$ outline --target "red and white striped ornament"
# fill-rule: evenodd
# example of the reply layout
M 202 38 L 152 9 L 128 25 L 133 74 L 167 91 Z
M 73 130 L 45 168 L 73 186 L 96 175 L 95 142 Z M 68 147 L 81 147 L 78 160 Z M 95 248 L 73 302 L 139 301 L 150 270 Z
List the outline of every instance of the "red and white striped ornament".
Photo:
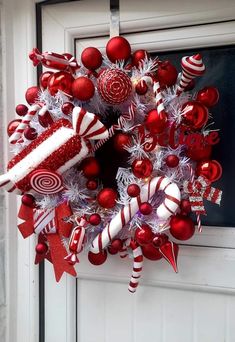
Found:
M 160 114 L 160 113 L 165 111 L 163 103 L 163 99 L 161 91 L 160 83 L 158 82 L 154 82 L 153 87 L 157 109 L 158 114 Z
M 69 263 L 73 265 L 79 262 L 77 255 L 78 254 L 82 251 L 84 241 L 85 237 L 85 227 L 87 223 L 85 219 L 83 218 L 79 218 L 81 219 L 76 219 L 77 226 L 72 231 L 69 243 L 69 250 L 70 252 L 66 258 L 65 256 L 65 260 L 69 262 Z
M 143 262 L 143 255 L 141 247 L 138 244 L 138 243 L 133 240 L 131 240 L 129 246 L 132 250 L 133 254 L 133 268 L 130 283 L 129 281 L 129 285 L 128 290 L 133 293 L 136 292 L 137 287 L 139 283 L 139 278 L 140 280 L 142 270 Z
M 34 233 L 38 235 L 41 234 L 53 234 L 57 232 L 56 221 L 56 213 L 55 208 L 51 208 L 53 209 L 39 210 L 34 210 L 34 218 L 33 216 L 34 222 Z
M 63 190 L 64 189 L 62 177 L 58 173 L 44 169 L 40 169 L 33 171 L 29 176 L 29 181 L 32 189 L 37 192 L 37 193 L 50 195 L 55 194 Z

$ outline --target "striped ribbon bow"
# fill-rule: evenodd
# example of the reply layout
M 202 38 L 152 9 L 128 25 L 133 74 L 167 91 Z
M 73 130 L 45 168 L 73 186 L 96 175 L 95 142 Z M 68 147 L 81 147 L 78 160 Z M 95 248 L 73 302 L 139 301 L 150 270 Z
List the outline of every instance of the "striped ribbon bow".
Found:
M 197 179 L 192 182 L 190 181 L 185 181 L 183 187 L 185 192 L 189 194 L 189 199 L 191 206 L 192 211 L 197 212 L 197 213 L 206 215 L 206 213 L 203 202 L 203 198 L 204 198 L 213 203 L 220 205 L 222 195 L 222 191 L 216 188 L 212 187 L 211 186 L 211 182 L 205 178 L 201 176 L 200 175 Z

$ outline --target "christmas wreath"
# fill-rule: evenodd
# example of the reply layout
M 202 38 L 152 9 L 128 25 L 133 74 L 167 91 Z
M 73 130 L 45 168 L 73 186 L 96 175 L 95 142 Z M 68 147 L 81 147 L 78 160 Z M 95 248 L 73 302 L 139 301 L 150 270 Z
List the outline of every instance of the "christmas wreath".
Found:
M 41 74 L 39 85 L 28 88 L 25 95 L 28 105 L 20 104 L 15 107 L 20 118 L 11 121 L 8 126 L 9 141 L 15 155 L 9 163 L 7 172 L 0 177 L 0 185 L 5 187 L 7 191 L 20 193 L 22 202 L 18 215 L 19 219 L 18 227 L 24 239 L 34 233 L 38 236 L 35 264 L 45 259 L 53 263 L 57 282 L 65 271 L 76 277 L 75 264 L 79 262 L 78 255 L 83 250 L 93 265 L 102 265 L 109 255 L 119 254 L 121 258 L 132 256 L 133 268 L 128 290 L 135 293 L 141 273 L 144 258 L 155 261 L 163 258 L 171 264 L 176 272 L 179 246 L 175 241 L 189 240 L 195 233 L 195 220 L 201 232 L 200 216 L 205 214 L 204 199 L 220 205 L 221 191 L 210 185 L 221 177 L 222 169 L 218 161 L 210 159 L 212 146 L 220 141 L 217 130 L 211 130 L 209 109 L 219 100 L 218 90 L 212 86 L 203 88 L 195 94 L 188 93 L 194 88 L 195 78 L 203 75 L 205 68 L 200 54 L 183 57 L 181 61 L 182 70 L 179 74 L 170 62 L 151 57 L 146 50 L 139 50 L 132 53 L 130 43 L 124 37 L 114 37 L 107 42 L 105 56 L 95 46 L 84 49 L 79 62 L 69 53 L 60 54 L 33 49 L 29 56 L 35 66 L 40 64 L 55 71 L 46 71 Z

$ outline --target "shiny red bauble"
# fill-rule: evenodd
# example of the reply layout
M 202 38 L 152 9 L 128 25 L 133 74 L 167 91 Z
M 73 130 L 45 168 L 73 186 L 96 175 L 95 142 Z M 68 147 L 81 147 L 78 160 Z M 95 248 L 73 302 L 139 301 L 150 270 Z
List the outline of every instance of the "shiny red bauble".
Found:
M 135 232 L 135 239 L 138 243 L 138 244 L 142 246 L 150 243 L 151 241 L 152 243 L 153 236 L 154 236 L 152 231 L 150 227 L 148 225 L 144 224 L 142 226 L 137 228 Z
M 24 132 L 24 137 L 28 140 L 35 140 L 37 138 L 38 134 L 36 130 L 37 129 L 35 129 L 31 127 L 27 127 Z
M 135 51 L 133 54 L 131 59 L 132 65 L 136 67 L 137 68 L 141 67 L 143 65 L 143 61 L 148 57 L 148 52 L 145 50 L 140 49 L 140 50 Z
M 107 252 L 108 251 L 104 250 L 103 251 L 96 254 L 91 252 L 88 253 L 88 259 L 90 263 L 97 266 L 102 264 L 106 261 L 107 257 Z
M 116 204 L 117 196 L 118 198 L 117 193 L 114 189 L 110 188 L 104 188 L 98 193 L 97 197 L 97 201 L 100 206 L 107 209 L 113 208 Z
M 93 178 L 98 176 L 100 172 L 100 165 L 96 158 L 94 157 L 88 157 L 84 159 L 83 160 L 81 163 L 79 168 L 83 171 L 84 176 L 87 178 Z
M 203 176 L 209 180 L 211 182 L 217 181 L 222 175 L 222 167 L 220 163 L 218 161 L 214 160 L 208 160 L 199 162 L 196 168 L 196 174 L 199 176 Z
M 41 126 L 45 128 L 49 127 L 54 122 L 49 112 L 50 111 L 46 111 L 43 115 L 38 115 L 38 120 Z
M 97 48 L 93 47 L 89 47 L 85 49 L 84 49 L 81 55 L 81 60 L 83 64 L 87 69 L 91 70 L 95 70 L 99 68 L 102 64 L 102 55 L 100 51 Z
M 171 168 L 174 168 L 178 166 L 179 164 L 179 157 L 173 154 L 169 155 L 168 155 L 165 160 L 167 166 Z
M 139 95 L 144 95 L 146 94 L 148 90 L 148 86 L 146 82 L 144 81 L 146 80 L 141 80 L 136 84 L 135 89 L 136 93 Z
M 132 171 L 134 175 L 138 178 L 148 178 L 151 174 L 153 170 L 153 166 L 151 161 L 149 159 L 145 158 L 143 159 L 139 159 L 135 160 L 132 164 Z
M 48 80 L 48 84 L 47 88 L 50 94 L 50 95 L 54 96 L 58 91 L 60 91 L 70 96 L 72 95 L 72 84 L 74 80 L 73 76 L 69 73 L 64 71 L 60 71 L 53 74 L 52 74 Z
M 100 224 L 101 222 L 101 218 L 99 214 L 95 213 L 91 215 L 90 214 L 89 220 L 88 220 L 91 225 L 95 226 Z
M 148 259 L 153 261 L 158 260 L 160 260 L 162 258 L 162 254 L 158 251 L 160 250 L 158 249 L 151 244 L 146 244 L 148 245 L 145 245 L 141 247 L 144 257 Z
M 98 182 L 95 180 L 89 179 L 86 183 L 86 185 L 87 189 L 92 190 L 96 190 L 98 186 Z
M 93 83 L 89 78 L 82 76 L 80 77 L 79 77 L 73 82 L 72 87 L 72 93 L 74 97 L 81 101 L 87 101 L 91 99 L 94 95 L 95 91 L 95 88 Z
M 210 157 L 212 153 L 212 146 L 208 144 L 206 144 L 206 145 L 198 147 L 189 147 L 187 151 L 186 152 L 187 157 L 195 161 L 208 160 Z
M 46 89 L 48 85 L 48 81 L 51 76 L 52 76 L 53 72 L 49 71 L 45 71 L 47 72 L 42 73 L 39 80 L 40 87 L 43 89 L 41 90 L 45 90 Z
M 36 86 L 34 86 L 29 88 L 28 88 L 25 94 L 25 98 L 28 103 L 29 104 L 31 105 L 35 103 L 36 102 L 37 102 L 39 94 L 40 89 Z
M 108 247 L 108 249 L 109 253 L 113 255 L 118 253 L 123 247 L 123 243 L 121 239 L 115 239 L 115 241 L 114 239 Z
M 100 95 L 103 100 L 108 104 L 117 105 L 127 100 L 130 95 L 132 91 L 132 84 L 130 78 L 124 71 L 117 69 L 107 69 L 101 73 L 101 74 L 98 78 L 97 88 Z
M 137 197 L 140 193 L 140 187 L 136 184 L 130 184 L 127 189 L 127 192 L 130 197 Z
M 26 105 L 22 104 L 18 104 L 15 109 L 16 113 L 20 116 L 24 116 L 26 115 L 28 111 L 28 107 Z
M 36 253 L 42 255 L 47 253 L 48 249 L 48 247 L 46 243 L 38 243 L 35 248 Z
M 123 153 L 127 152 L 125 148 L 125 147 L 130 145 L 132 141 L 130 134 L 126 133 L 117 133 L 114 137 L 113 142 L 114 148 L 117 152 L 122 153 Z
M 157 233 L 153 235 L 155 236 L 154 237 L 152 242 L 155 247 L 158 248 L 160 247 L 168 241 L 168 236 L 166 234 L 162 233 Z
M 161 86 L 162 87 L 166 87 L 173 86 L 176 82 L 178 75 L 177 69 L 170 63 L 171 62 L 167 60 L 158 63 L 157 77 Z
M 167 122 L 168 118 L 167 113 L 163 111 L 159 113 L 158 112 L 156 109 L 152 109 L 154 110 L 149 111 L 145 118 L 145 125 L 148 130 L 153 134 L 158 134 L 163 132 L 167 126 Z
M 214 106 L 219 100 L 219 92 L 217 88 L 213 87 L 206 87 L 202 89 L 197 93 L 197 95 L 196 100 L 200 102 L 205 105 L 205 106 L 210 107 Z
M 68 115 L 72 114 L 72 113 L 74 106 L 71 102 L 66 102 L 61 106 L 61 110 L 64 115 Z
M 205 107 L 202 103 L 195 101 L 190 101 L 185 103 L 182 107 L 182 113 L 183 111 L 182 120 L 183 124 L 194 130 L 200 129 L 207 123 L 208 119 L 208 115 L 209 115 L 207 107 Z
M 186 215 L 190 213 L 191 211 L 191 204 L 189 200 L 187 199 L 182 199 L 180 203 L 181 214 Z
M 111 38 L 108 42 L 106 46 L 106 52 L 107 56 L 112 63 L 114 63 L 117 61 L 124 60 L 124 61 L 128 60 L 131 54 L 131 47 L 129 43 L 125 38 L 120 36 L 116 36 L 116 37 Z
M 173 237 L 179 240 L 187 240 L 191 238 L 194 235 L 195 231 L 195 227 L 194 223 L 191 218 L 183 215 L 178 214 L 173 216 L 172 215 L 170 222 L 170 232 Z
M 13 134 L 18 126 L 21 122 L 23 120 L 19 119 L 15 119 L 17 120 L 13 120 L 10 122 L 9 123 L 7 127 L 7 133 L 9 137 Z
M 28 207 L 33 208 L 35 207 L 35 199 L 33 195 L 29 194 L 24 194 L 21 199 L 22 204 Z
M 147 202 L 144 202 L 140 204 L 139 209 L 140 213 L 144 215 L 149 215 L 151 214 L 153 209 L 151 204 Z

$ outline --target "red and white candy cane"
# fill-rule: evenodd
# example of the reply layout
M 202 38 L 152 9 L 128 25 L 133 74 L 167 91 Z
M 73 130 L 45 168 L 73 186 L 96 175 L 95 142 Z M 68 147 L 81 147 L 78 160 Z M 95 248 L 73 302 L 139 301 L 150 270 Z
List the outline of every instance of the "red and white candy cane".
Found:
M 182 71 L 181 77 L 176 93 L 178 96 L 183 92 L 192 79 L 196 77 L 197 76 L 201 76 L 205 71 L 205 66 L 202 61 L 202 58 L 200 54 L 196 54 L 198 55 L 191 56 L 187 56 L 183 57 L 181 61 Z
M 85 237 L 85 227 L 87 223 L 87 221 L 83 218 L 79 218 L 81 219 L 76 219 L 76 223 L 78 224 L 72 231 L 69 243 L 69 249 L 70 253 L 65 258 L 69 263 L 73 265 L 79 262 L 77 255 L 78 254 L 82 251 L 84 241 Z
M 163 103 L 163 100 L 160 86 L 159 82 L 154 82 L 153 86 L 153 90 L 155 95 L 155 97 L 157 109 L 158 114 L 160 114 L 160 113 L 165 111 Z
M 94 253 L 99 253 L 103 249 L 108 246 L 111 241 L 134 216 L 138 212 L 140 204 L 144 202 L 148 202 L 152 198 L 156 192 L 160 190 L 164 191 L 165 195 L 164 201 L 157 209 L 157 214 L 160 220 L 167 220 L 171 215 L 175 213 L 179 206 L 181 197 L 180 191 L 177 185 L 173 183 L 166 177 L 154 177 L 147 183 L 142 187 L 140 195 L 138 197 L 134 198 L 116 214 L 107 226 L 103 230 L 101 233 L 99 233 L 93 241 L 91 246 L 90 251 Z
M 128 290 L 133 293 L 136 292 L 136 289 L 139 283 L 139 280 L 141 276 L 141 274 L 143 263 L 143 255 L 141 247 L 138 244 L 138 243 L 133 240 L 131 240 L 129 244 L 129 247 L 132 249 L 134 261 L 133 262 L 133 267 L 131 279 L 129 283 L 129 285 Z

